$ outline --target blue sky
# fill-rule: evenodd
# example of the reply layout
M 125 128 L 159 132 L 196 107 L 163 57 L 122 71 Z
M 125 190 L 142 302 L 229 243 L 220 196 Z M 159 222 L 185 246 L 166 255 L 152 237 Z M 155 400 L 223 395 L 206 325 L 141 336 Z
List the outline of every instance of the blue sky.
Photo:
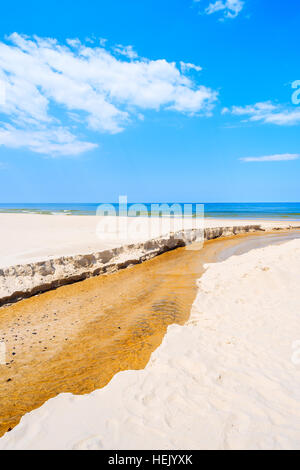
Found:
M 127 194 L 130 201 L 249 202 L 266 201 L 300 201 L 300 147 L 299 143 L 300 105 L 292 103 L 293 81 L 300 80 L 299 59 L 299 35 L 300 6 L 293 0 L 199 0 L 141 0 L 85 1 L 53 0 L 49 1 L 15 1 L 1 6 L 0 35 L 0 202 L 116 202 L 120 194 Z

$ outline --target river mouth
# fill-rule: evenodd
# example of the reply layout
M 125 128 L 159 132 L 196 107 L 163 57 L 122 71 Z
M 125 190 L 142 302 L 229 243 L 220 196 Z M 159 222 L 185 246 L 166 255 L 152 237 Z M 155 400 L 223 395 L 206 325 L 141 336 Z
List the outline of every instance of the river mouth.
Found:
M 219 261 L 223 261 L 227 259 L 232 256 L 238 256 L 255 249 L 261 248 L 272 245 L 279 245 L 286 242 L 296 239 L 300 239 L 300 230 L 293 230 L 289 232 L 277 233 L 271 232 L 266 234 L 262 234 L 248 235 L 245 240 L 241 240 L 238 244 L 235 243 L 226 247 L 218 254 L 217 259 Z
M 188 319 L 197 292 L 196 281 L 203 273 L 205 263 L 219 261 L 227 250 L 236 250 L 245 243 L 252 243 L 252 239 L 261 242 L 270 234 L 256 235 L 250 234 L 214 240 L 205 243 L 203 248 L 193 250 L 181 248 L 163 254 L 156 258 L 116 273 L 88 279 L 75 284 L 65 286 L 0 309 L 0 338 L 6 345 L 6 365 L 0 365 L 0 436 L 14 427 L 24 414 L 40 406 L 49 399 L 61 393 L 86 394 L 105 386 L 116 373 L 125 370 L 143 369 L 149 360 L 151 354 L 160 344 L 170 324 L 184 324 Z M 274 234 L 277 242 L 282 242 L 279 238 L 290 237 L 294 232 Z

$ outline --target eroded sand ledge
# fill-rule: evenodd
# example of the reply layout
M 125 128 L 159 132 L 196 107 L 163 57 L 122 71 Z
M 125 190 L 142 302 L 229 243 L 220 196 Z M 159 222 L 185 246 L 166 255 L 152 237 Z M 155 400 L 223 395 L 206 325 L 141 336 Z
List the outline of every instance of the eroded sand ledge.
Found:
M 132 265 L 137 264 L 155 257 L 167 251 L 186 245 L 181 236 L 182 232 L 176 232 L 144 242 L 112 248 L 93 253 L 59 257 L 25 264 L 20 264 L 0 269 L 0 306 L 12 302 L 68 284 L 80 281 L 98 275 L 112 273 Z M 292 229 L 296 227 L 273 223 L 267 225 L 261 224 L 214 227 L 204 229 L 204 240 L 209 240 L 229 236 L 258 231 Z M 185 231 L 185 237 L 192 242 L 200 235 L 200 230 L 191 229 Z
M 129 370 L 116 374 L 108 386 L 84 396 L 60 395 L 23 417 L 19 425 L 0 439 L 0 449 L 159 449 L 273 449 L 299 449 L 300 435 L 299 388 L 299 354 L 294 357 L 300 336 L 299 319 L 299 276 L 300 240 L 295 240 L 279 245 L 257 249 L 239 256 L 233 256 L 224 262 L 211 264 L 198 282 L 198 294 L 193 306 L 190 319 L 185 326 L 171 325 L 161 345 L 152 355 L 150 361 L 144 370 Z

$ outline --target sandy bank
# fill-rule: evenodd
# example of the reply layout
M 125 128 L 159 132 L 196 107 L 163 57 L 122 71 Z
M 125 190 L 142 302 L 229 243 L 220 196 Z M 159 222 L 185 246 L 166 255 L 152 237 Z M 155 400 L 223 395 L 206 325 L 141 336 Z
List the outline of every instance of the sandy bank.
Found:
M 25 416 L 17 427 L 0 440 L 0 449 L 156 449 L 300 449 L 300 370 L 293 360 L 295 341 L 300 340 L 299 314 L 300 310 L 299 281 L 300 240 L 294 240 L 282 245 L 263 248 L 209 266 L 199 282 L 198 294 L 193 306 L 191 318 L 185 326 L 170 326 L 161 346 L 153 354 L 145 370 L 120 372 L 105 388 L 81 397 L 64 394 L 51 400 L 40 408 Z
M 100 217 L 88 216 L 70 216 L 23 214 L 10 214 L 0 213 L 0 268 L 29 263 L 67 256 L 94 253 L 131 243 L 129 241 L 116 239 L 113 232 L 100 240 L 97 235 L 97 227 Z M 262 225 L 268 229 L 275 226 L 286 227 L 290 225 L 296 225 L 300 226 L 300 222 L 296 223 L 280 221 L 276 222 L 254 220 L 220 219 L 205 219 L 204 228 L 227 227 L 246 225 Z M 152 238 L 156 238 L 160 236 L 158 229 L 154 229 L 150 237 L 148 232 L 141 232 L 138 242 L 143 242 Z M 146 219 L 140 218 L 142 224 L 146 226 Z
M 0 386 L 0 436 L 17 425 L 23 415 L 41 406 L 48 400 L 61 393 L 86 394 L 105 386 L 115 374 L 123 370 L 143 369 L 149 361 L 151 353 L 160 345 L 169 324 L 184 324 L 188 319 L 196 294 L 196 282 L 204 270 L 204 264 L 214 261 L 224 247 L 236 243 L 240 240 L 236 238 L 225 242 L 220 239 L 207 242 L 203 248 L 195 251 L 182 248 L 164 253 L 160 256 L 106 276 L 97 276 L 32 297 L 2 308 L 0 314 L 0 332 L 6 348 L 5 365 L 0 366 L 1 377 Z
M 97 227 L 103 218 L 88 216 L 54 216 L 23 214 L 0 214 L 1 233 L 0 256 L 0 304 L 16 300 L 66 284 L 104 273 L 109 273 L 154 257 L 164 252 L 183 245 L 182 241 L 178 234 L 180 230 L 181 222 L 175 219 L 172 233 L 165 231 L 159 226 L 152 227 L 149 232 L 148 219 L 139 218 L 141 228 L 134 242 L 125 237 L 116 237 L 115 231 L 99 238 L 97 234 Z M 298 225 L 280 222 L 260 222 L 253 220 L 216 220 L 210 219 L 204 221 L 204 240 L 262 229 L 287 228 Z M 200 230 L 189 228 L 187 223 L 185 233 L 189 235 L 192 242 Z M 115 218 L 106 217 L 105 220 L 111 221 L 113 226 Z M 194 222 L 190 220 L 191 228 Z

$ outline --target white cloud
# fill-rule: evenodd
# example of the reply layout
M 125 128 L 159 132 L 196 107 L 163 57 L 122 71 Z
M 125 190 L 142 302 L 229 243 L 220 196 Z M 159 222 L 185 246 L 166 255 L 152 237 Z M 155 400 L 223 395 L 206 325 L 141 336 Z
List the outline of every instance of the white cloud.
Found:
M 200 72 L 202 69 L 202 67 L 196 65 L 191 63 L 186 63 L 181 61 L 180 64 L 181 69 L 184 74 L 190 70 L 194 70 L 198 72 Z
M 0 106 L 5 104 L 6 98 L 6 85 L 4 81 L 0 79 Z
M 234 18 L 238 16 L 238 15 L 242 10 L 244 6 L 244 1 L 240 0 L 217 0 L 216 2 L 210 3 L 208 7 L 206 8 L 205 13 L 209 15 L 218 12 L 223 12 L 225 18 Z
M 128 46 L 124 46 L 119 44 L 120 45 L 115 46 L 113 49 L 115 53 L 122 55 L 129 58 L 130 59 L 136 59 L 138 56 L 138 54 L 134 51 L 133 46 L 129 45 Z
M 97 147 L 97 145 L 92 143 L 81 141 L 65 128 L 59 127 L 51 129 L 40 129 L 34 130 L 17 128 L 11 125 L 7 124 L 0 128 L 0 144 L 12 148 L 26 148 L 33 152 L 58 156 L 74 156 L 93 149 Z
M 80 43 L 79 39 L 75 38 L 76 39 L 68 39 L 66 40 L 67 44 L 73 48 L 77 48 L 80 47 L 81 43 Z
M 178 86 L 175 92 L 174 98 L 174 104 L 170 105 L 169 108 L 180 112 L 186 112 L 187 109 L 189 113 L 195 114 L 200 109 L 201 109 L 204 103 L 206 102 L 205 111 L 209 116 L 213 105 L 211 101 L 211 91 L 204 86 L 200 86 L 196 91 L 192 90 L 188 90 L 183 86 Z
M 300 121 L 300 109 L 290 108 L 286 108 L 282 105 L 272 104 L 272 102 L 268 101 L 245 106 L 244 107 L 234 106 L 230 109 L 225 107 L 222 112 L 223 114 L 230 113 L 236 116 L 247 116 L 247 121 L 256 122 L 262 122 L 266 124 L 273 124 L 281 126 L 286 125 L 297 125 Z
M 244 161 L 245 162 L 274 162 L 287 161 L 296 160 L 300 158 L 300 154 L 276 154 L 274 155 L 258 157 L 251 157 L 241 158 L 240 160 Z
M 188 114 L 209 114 L 217 98 L 217 93 L 208 88 L 196 83 L 177 68 L 175 63 L 164 60 L 151 60 L 138 57 L 131 46 L 126 47 L 119 45 L 111 52 L 105 48 L 82 44 L 78 39 L 68 39 L 66 45 L 61 45 L 54 39 L 34 37 L 30 38 L 14 33 L 9 37 L 7 42 L 0 42 L 0 81 L 5 82 L 6 96 L 4 104 L 0 105 L 0 115 L 5 116 L 0 125 L 0 144 L 12 147 L 26 147 L 37 153 L 57 155 L 75 155 L 95 147 L 95 145 L 76 136 L 74 128 L 80 127 L 81 133 L 87 131 L 117 133 L 123 131 L 132 119 L 139 119 L 144 111 L 169 109 Z M 73 127 L 72 133 L 69 128 L 71 123 Z

